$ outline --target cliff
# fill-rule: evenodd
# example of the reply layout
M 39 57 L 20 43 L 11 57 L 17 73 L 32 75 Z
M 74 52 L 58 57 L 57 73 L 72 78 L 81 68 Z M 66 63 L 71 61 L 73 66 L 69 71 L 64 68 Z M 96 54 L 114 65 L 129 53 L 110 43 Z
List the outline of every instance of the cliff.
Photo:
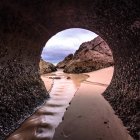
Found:
M 69 55 L 65 57 L 63 61 L 59 62 L 56 67 L 62 69 L 64 69 L 69 62 L 73 59 L 73 54 L 69 54 Z
M 71 54 L 66 57 L 65 58 L 62 62 L 58 63 L 57 67 L 60 68 L 64 68 L 64 72 L 69 73 L 78 73 L 89 72 L 100 69 L 114 65 L 113 56 L 112 58 L 112 53 L 106 42 L 100 37 L 99 36 L 92 40 L 81 44 L 79 48 L 74 54 L 74 55 Z

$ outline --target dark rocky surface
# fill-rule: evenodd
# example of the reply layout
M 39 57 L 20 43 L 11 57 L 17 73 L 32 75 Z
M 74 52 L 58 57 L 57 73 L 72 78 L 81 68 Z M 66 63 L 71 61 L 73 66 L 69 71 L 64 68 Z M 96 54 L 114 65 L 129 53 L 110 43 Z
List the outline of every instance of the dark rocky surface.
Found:
M 46 74 L 48 73 L 57 71 L 57 69 L 52 63 L 44 61 L 42 58 L 39 63 L 39 69 L 40 67 L 39 72 L 41 75 Z
M 81 44 L 79 48 L 74 54 L 74 55 L 71 54 L 67 56 L 64 60 L 59 63 L 58 63 L 57 67 L 60 68 L 64 68 L 64 72 L 69 73 L 80 73 L 89 72 L 97 70 L 114 65 L 113 57 L 110 49 L 106 42 L 100 37 L 99 36 L 92 40 Z
M 37 106 L 43 103 L 47 96 L 45 88 L 40 78 L 38 70 L 39 66 L 38 66 L 42 49 L 48 39 L 60 31 L 70 28 L 82 28 L 87 29 L 96 33 L 104 39 L 112 50 L 115 64 L 113 78 L 111 83 L 104 94 L 105 98 L 110 102 L 115 111 L 123 121 L 125 126 L 129 129 L 131 135 L 137 140 L 139 139 L 138 133 L 140 132 L 140 88 L 140 13 L 140 0 L 131 1 L 133 0 L 116 0 L 112 1 L 106 0 L 51 0 L 37 0 L 33 1 L 21 0 L 1 0 L 0 5 L 0 79 L 1 77 L 0 86 L 0 139 L 3 139 L 17 128 L 27 116 L 34 112 Z

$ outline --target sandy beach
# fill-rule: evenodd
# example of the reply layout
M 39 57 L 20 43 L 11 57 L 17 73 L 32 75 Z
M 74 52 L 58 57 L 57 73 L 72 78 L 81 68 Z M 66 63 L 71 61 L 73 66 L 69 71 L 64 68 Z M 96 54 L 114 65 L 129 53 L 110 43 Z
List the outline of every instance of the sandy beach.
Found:
M 41 78 L 43 81 L 48 92 L 50 92 L 54 84 L 54 80 L 47 77 L 47 79 L 45 76 L 41 76 Z
M 95 72 L 87 73 L 90 77 L 85 81 L 81 84 L 80 88 L 77 92 L 64 116 L 64 120 L 63 121 L 56 130 L 53 140 L 132 140 L 132 139 L 128 134 L 127 130 L 125 128 L 122 123 L 114 113 L 114 112 L 109 104 L 103 97 L 101 94 L 104 92 L 111 80 L 113 73 L 113 67 L 103 69 Z
M 109 67 L 101 70 L 84 74 L 64 74 L 61 70 L 41 77 L 47 89 L 50 93 L 50 99 L 46 101 L 46 103 L 41 107 L 30 117 L 23 123 L 19 129 L 8 138 L 8 140 L 52 140 L 50 139 L 57 140 L 133 140 L 129 135 L 126 129 L 118 118 L 114 113 L 112 108 L 107 101 L 103 98 L 102 94 L 110 83 L 113 73 L 113 67 Z M 51 78 L 56 76 L 60 77 L 60 79 Z M 67 79 L 68 76 L 71 79 Z

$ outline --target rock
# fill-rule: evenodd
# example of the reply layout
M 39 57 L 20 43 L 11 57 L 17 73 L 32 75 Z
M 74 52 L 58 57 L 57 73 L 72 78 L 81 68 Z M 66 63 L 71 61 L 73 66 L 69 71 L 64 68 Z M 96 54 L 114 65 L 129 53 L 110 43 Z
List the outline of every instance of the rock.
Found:
M 62 62 L 58 63 L 57 67 L 60 68 L 64 68 L 64 72 L 69 73 L 80 73 L 89 72 L 100 69 L 114 65 L 114 63 L 111 50 L 110 49 L 106 42 L 100 37 L 99 36 L 94 39 L 88 42 L 82 43 L 79 48 L 75 53 L 74 55 L 71 54 L 66 57 Z
M 67 79 L 71 79 L 72 78 L 68 76 Z
M 54 79 L 54 77 L 49 77 L 49 79 Z
M 73 54 L 69 54 L 66 58 L 65 56 L 65 59 L 62 61 L 58 63 L 56 67 L 61 69 L 65 68 L 65 67 L 69 61 L 71 61 L 73 58 Z
M 54 79 L 61 79 L 61 77 L 57 76 L 55 77 L 52 78 Z
M 57 76 L 52 76 L 54 77 L 49 77 L 49 79 L 61 79 L 61 77 Z
M 104 121 L 104 124 L 108 124 L 110 122 L 108 121 Z
M 40 70 L 39 71 L 41 75 L 44 74 L 52 72 L 57 71 L 56 67 L 51 63 L 47 62 L 42 59 L 41 59 L 39 64 Z

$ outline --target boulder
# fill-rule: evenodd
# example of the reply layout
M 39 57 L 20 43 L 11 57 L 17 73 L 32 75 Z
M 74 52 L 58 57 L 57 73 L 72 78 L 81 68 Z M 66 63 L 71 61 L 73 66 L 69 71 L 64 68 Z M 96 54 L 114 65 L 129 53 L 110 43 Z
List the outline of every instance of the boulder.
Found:
M 40 70 L 39 71 L 41 75 L 46 74 L 52 72 L 57 71 L 56 66 L 55 67 L 52 63 L 44 61 L 45 60 L 41 59 L 39 64 Z

